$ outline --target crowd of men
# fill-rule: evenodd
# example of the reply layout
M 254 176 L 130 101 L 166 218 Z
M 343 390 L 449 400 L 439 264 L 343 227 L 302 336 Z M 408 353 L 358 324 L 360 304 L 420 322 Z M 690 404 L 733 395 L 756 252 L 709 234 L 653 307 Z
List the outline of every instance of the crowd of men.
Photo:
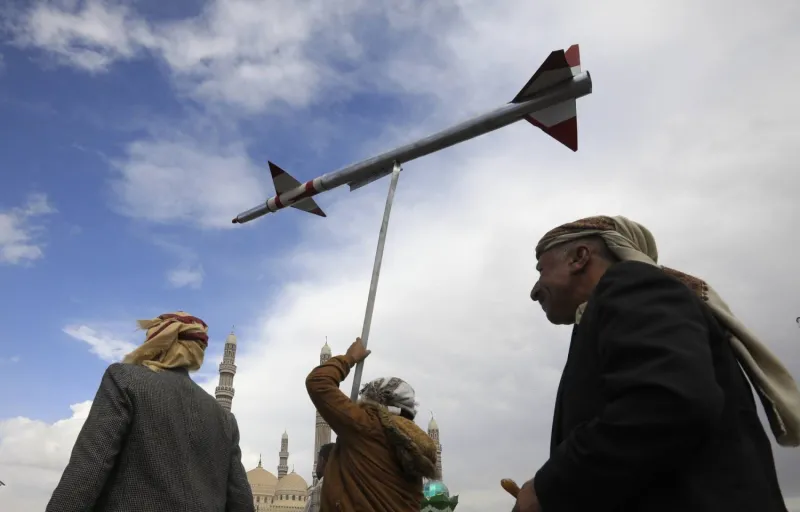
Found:
M 564 224 L 546 233 L 535 248 L 539 277 L 530 294 L 553 324 L 573 326 L 568 356 L 556 397 L 549 457 L 515 493 L 515 512 L 714 512 L 787 512 L 776 473 L 770 440 L 759 419 L 753 393 L 760 398 L 775 439 L 782 446 L 800 446 L 800 393 L 792 376 L 760 340 L 739 321 L 709 284 L 697 278 L 659 265 L 655 239 L 645 227 L 626 218 L 599 216 Z M 145 342 L 123 360 L 107 369 L 63 475 L 47 507 L 47 512 L 224 512 L 254 512 L 254 503 L 241 458 L 237 420 L 188 377 L 201 366 L 208 340 L 206 323 L 186 312 L 177 312 L 139 323 L 146 332 Z M 412 386 L 397 377 L 378 379 L 365 385 L 355 403 L 338 388 L 353 367 L 370 355 L 358 338 L 344 353 L 313 369 L 306 379 L 307 392 L 318 411 L 337 435 L 336 442 L 322 447 L 317 465 L 318 484 L 312 488 L 306 511 L 417 512 L 422 501 L 423 479 L 435 477 L 436 445 L 414 422 L 418 406 Z

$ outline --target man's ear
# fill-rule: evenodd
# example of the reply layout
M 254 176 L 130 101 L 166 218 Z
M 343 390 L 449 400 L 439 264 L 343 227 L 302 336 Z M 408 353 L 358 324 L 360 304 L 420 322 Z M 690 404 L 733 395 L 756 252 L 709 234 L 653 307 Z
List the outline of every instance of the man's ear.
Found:
M 591 251 L 586 245 L 578 245 L 571 250 L 568 260 L 571 273 L 576 274 L 585 270 L 591 258 Z

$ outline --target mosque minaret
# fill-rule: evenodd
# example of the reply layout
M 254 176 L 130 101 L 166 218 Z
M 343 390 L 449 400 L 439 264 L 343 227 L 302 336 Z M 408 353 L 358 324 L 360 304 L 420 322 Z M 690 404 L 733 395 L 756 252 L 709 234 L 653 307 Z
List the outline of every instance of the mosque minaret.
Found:
M 230 411 L 234 394 L 233 380 L 236 372 L 236 365 L 234 364 L 237 344 L 237 339 L 233 331 L 226 338 L 224 349 L 223 359 L 219 366 L 219 383 L 215 390 L 215 396 L 217 400 L 224 409 Z
M 308 491 L 309 487 L 305 479 L 294 471 L 288 472 L 288 436 L 285 432 L 281 438 L 281 449 L 279 453 L 278 477 L 266 470 L 262 465 L 260 455 L 257 467 L 247 472 L 247 479 L 253 495 L 254 506 L 255 512 L 300 512 L 305 506 L 308 499 Z
M 282 434 L 281 441 L 281 448 L 279 454 L 278 475 L 279 480 L 288 473 L 288 459 L 289 455 L 288 448 L 288 435 L 286 431 Z
M 441 461 L 442 447 L 440 442 L 439 433 L 439 428 L 437 423 L 432 415 L 428 425 L 428 434 L 435 443 L 437 448 L 436 475 L 435 479 L 440 481 L 444 479 L 442 479 L 442 459 Z
M 331 428 L 322 417 L 318 411 L 316 411 L 315 435 L 314 456 L 312 471 L 312 475 L 313 481 L 312 485 L 316 485 L 318 481 L 316 474 L 316 467 L 319 451 L 322 446 L 331 442 Z M 322 348 L 320 354 L 320 366 L 331 358 L 332 354 L 331 348 L 329 346 L 326 339 L 325 345 Z

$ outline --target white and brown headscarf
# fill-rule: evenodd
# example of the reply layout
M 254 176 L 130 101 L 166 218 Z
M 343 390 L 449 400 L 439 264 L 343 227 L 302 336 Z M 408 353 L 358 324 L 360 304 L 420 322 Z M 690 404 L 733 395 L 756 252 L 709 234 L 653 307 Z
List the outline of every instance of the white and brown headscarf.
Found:
M 173 368 L 185 368 L 192 372 L 199 369 L 203 362 L 205 349 L 208 343 L 208 327 L 204 321 L 185 312 L 180 311 L 173 313 L 163 314 L 156 318 L 149 320 L 138 320 L 139 328 L 146 330 L 146 338 L 143 344 L 123 358 L 124 363 L 144 365 L 154 371 Z
M 360 400 L 365 401 L 372 402 L 384 407 L 391 413 L 396 415 L 400 415 L 402 410 L 409 414 L 412 420 L 416 415 L 417 411 L 417 404 L 415 400 L 415 391 L 408 383 L 401 379 L 393 377 L 375 379 L 363 386 L 360 392 Z
M 730 341 L 739 362 L 748 375 L 764 405 L 771 428 L 779 444 L 785 446 L 800 446 L 800 391 L 790 373 L 773 353 L 733 314 L 728 306 L 710 285 L 700 279 L 672 269 L 658 265 L 658 253 L 654 237 L 647 228 L 622 216 L 597 216 L 578 220 L 555 228 L 544 235 L 536 246 L 536 257 L 558 245 L 589 236 L 597 236 L 603 239 L 610 251 L 623 261 L 637 261 L 657 266 L 685 284 L 709 306 L 720 323 L 730 334 Z M 580 306 L 575 318 L 578 322 L 585 304 Z

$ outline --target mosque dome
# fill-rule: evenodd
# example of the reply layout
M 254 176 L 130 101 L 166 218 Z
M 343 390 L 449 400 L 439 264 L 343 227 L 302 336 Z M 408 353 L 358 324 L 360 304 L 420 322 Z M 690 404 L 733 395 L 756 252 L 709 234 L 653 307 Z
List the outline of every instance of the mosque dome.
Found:
M 252 489 L 253 494 L 257 494 L 261 495 L 265 494 L 272 495 L 275 491 L 279 479 L 273 474 L 266 470 L 260 465 L 257 467 L 247 472 L 247 479 Z
M 300 475 L 293 471 L 286 475 L 278 481 L 276 492 L 297 492 L 305 495 L 309 487 L 307 483 Z
M 444 497 L 449 498 L 450 496 L 449 490 L 443 482 L 435 480 L 426 482 L 423 491 L 424 497 L 429 499 L 435 496 L 443 495 Z
M 428 430 L 439 430 L 438 424 L 437 423 L 433 417 L 431 417 L 431 418 L 428 425 Z
M 231 344 L 236 345 L 237 343 L 237 339 L 233 331 L 227 336 L 227 337 L 225 341 L 226 344 Z
M 304 500 L 308 493 L 308 484 L 302 477 L 293 471 L 280 479 L 274 494 L 276 501 L 300 501 Z
M 321 355 L 327 356 L 331 356 L 332 352 L 330 347 L 327 343 L 327 340 L 321 350 Z

